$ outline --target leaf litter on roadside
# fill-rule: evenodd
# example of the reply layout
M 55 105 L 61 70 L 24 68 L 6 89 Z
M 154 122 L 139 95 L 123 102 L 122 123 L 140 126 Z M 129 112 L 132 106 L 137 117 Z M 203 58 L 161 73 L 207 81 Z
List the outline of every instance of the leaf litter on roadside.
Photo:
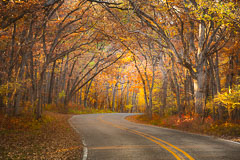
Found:
M 57 113 L 47 112 L 45 115 L 47 118 L 38 124 L 38 127 L 33 127 L 19 128 L 16 126 L 13 127 L 11 123 L 5 125 L 9 125 L 9 127 L 0 127 L 0 140 L 1 138 L 0 147 L 0 159 L 29 159 L 33 160 L 46 159 L 81 159 L 82 147 L 80 136 L 72 129 L 67 120 L 70 118 L 70 115 L 66 115 Z M 3 123 L 11 122 L 9 120 Z

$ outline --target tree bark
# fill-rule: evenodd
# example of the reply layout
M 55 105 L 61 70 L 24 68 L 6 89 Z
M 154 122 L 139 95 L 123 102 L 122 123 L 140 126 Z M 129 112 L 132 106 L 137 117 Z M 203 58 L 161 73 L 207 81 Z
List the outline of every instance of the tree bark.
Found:
M 82 103 L 82 87 L 80 90 L 79 101 L 80 106 Z
M 203 65 L 199 67 L 198 71 L 196 77 L 197 75 L 197 79 L 195 81 L 194 79 L 194 84 L 195 106 L 195 113 L 196 113 L 201 116 L 203 116 L 203 110 L 205 106 L 205 99 L 206 95 L 205 92 L 206 82 L 205 84 L 206 78 L 206 70 L 205 72 L 204 67 Z
M 54 61 L 52 68 L 50 82 L 49 88 L 48 99 L 48 104 L 51 104 L 52 102 L 52 94 L 54 86 L 54 82 L 55 76 L 54 75 L 55 73 L 56 61 Z
M 110 108 L 109 101 L 109 84 L 110 83 L 106 82 L 106 93 L 105 97 L 107 97 L 103 100 L 107 102 L 106 103 L 105 102 L 106 106 L 105 108 L 109 109 Z
M 197 60 L 197 66 L 196 79 L 194 80 L 195 106 L 195 113 L 201 116 L 203 116 L 203 111 L 205 104 L 205 88 L 206 82 L 205 84 L 206 79 L 206 75 L 205 66 L 206 59 L 204 49 L 204 45 L 206 30 L 206 26 L 203 20 L 202 19 L 199 25 L 199 38 L 198 43 Z
M 68 69 L 68 64 L 69 56 L 67 55 L 66 63 L 65 64 L 62 77 L 61 81 L 62 85 L 61 83 L 61 88 L 60 92 L 64 91 L 65 93 L 65 89 L 66 83 L 65 85 L 66 81 L 66 76 Z M 64 103 L 64 98 L 63 98 L 60 100 L 62 102 L 60 103 Z
M 86 85 L 86 88 L 84 96 L 84 107 L 87 108 L 87 107 L 88 103 L 87 105 L 89 90 L 90 92 L 91 85 L 93 81 L 93 79 L 88 83 L 90 84 Z
M 225 88 L 232 88 L 233 82 L 234 72 L 233 74 L 234 63 L 233 59 L 234 59 L 233 55 L 230 55 L 229 58 L 229 73 L 227 75 L 226 79 Z
M 163 83 L 161 88 L 162 88 L 161 102 L 160 115 L 160 116 L 164 116 L 164 112 L 166 107 L 167 97 L 167 93 L 168 81 L 167 74 L 166 74 L 164 75 L 163 76 Z
M 219 72 L 219 57 L 218 52 L 216 52 L 215 65 L 214 69 L 215 69 L 216 84 L 217 88 L 217 92 L 221 92 L 221 86 Z
M 112 111 L 114 112 L 116 109 L 115 104 L 116 102 L 115 101 L 118 88 L 118 82 L 119 81 L 117 81 L 114 86 L 113 88 L 113 92 L 112 103 Z M 118 80 L 118 78 L 116 79 Z
M 174 60 L 172 60 L 172 69 L 173 79 L 176 91 L 176 95 L 177 103 L 178 114 L 181 114 L 182 110 L 181 104 L 180 93 L 180 87 L 178 83 L 176 71 L 175 72 Z

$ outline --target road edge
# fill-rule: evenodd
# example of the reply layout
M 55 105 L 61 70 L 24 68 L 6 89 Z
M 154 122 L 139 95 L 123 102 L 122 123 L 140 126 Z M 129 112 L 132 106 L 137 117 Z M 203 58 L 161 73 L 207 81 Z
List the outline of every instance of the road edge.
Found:
M 73 129 L 80 135 L 83 146 L 83 155 L 82 160 L 87 160 L 88 151 L 87 146 L 85 140 L 81 135 L 79 131 L 77 129 L 72 123 L 71 121 L 74 116 L 72 116 L 72 117 L 68 119 L 68 122 Z
M 227 142 L 229 142 L 240 145 L 240 142 L 233 141 L 231 140 L 225 139 L 215 136 L 205 134 L 195 133 L 190 132 L 176 129 L 164 127 L 150 124 L 139 123 L 131 121 L 125 118 L 129 117 L 127 116 L 126 116 L 122 118 L 129 122 L 138 124 L 143 125 L 150 126 L 156 128 L 160 128 L 168 130 L 172 130 L 185 133 L 193 135 L 204 136 L 210 138 L 212 138 Z M 133 116 L 134 115 L 129 115 L 129 116 Z

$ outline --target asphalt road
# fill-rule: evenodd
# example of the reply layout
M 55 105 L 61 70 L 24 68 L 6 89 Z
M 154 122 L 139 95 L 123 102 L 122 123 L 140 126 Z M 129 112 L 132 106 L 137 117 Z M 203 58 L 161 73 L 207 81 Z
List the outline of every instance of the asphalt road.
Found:
M 114 113 L 112 114 L 102 114 L 80 115 L 73 116 L 70 120 L 70 122 L 77 132 L 79 132 L 83 138 L 86 144 L 84 151 L 84 159 L 91 160 L 175 160 L 173 159 L 181 160 L 185 159 L 196 160 L 240 160 L 240 143 L 236 143 L 207 136 L 203 136 L 170 129 L 163 128 L 147 125 L 133 123 L 123 119 L 127 116 L 132 114 L 122 113 Z

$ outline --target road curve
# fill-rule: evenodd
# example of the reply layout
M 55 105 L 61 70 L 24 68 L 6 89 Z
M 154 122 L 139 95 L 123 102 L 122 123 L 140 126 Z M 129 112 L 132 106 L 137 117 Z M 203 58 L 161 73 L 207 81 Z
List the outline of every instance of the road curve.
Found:
M 236 143 L 214 138 L 213 137 L 197 135 L 175 130 L 130 122 L 124 119 L 125 117 L 134 114 L 122 113 L 111 113 L 109 114 L 103 114 L 75 115 L 70 120 L 71 125 L 80 133 L 86 143 L 85 156 L 83 159 L 94 160 L 175 160 L 173 159 L 182 160 L 240 160 L 240 143 Z

